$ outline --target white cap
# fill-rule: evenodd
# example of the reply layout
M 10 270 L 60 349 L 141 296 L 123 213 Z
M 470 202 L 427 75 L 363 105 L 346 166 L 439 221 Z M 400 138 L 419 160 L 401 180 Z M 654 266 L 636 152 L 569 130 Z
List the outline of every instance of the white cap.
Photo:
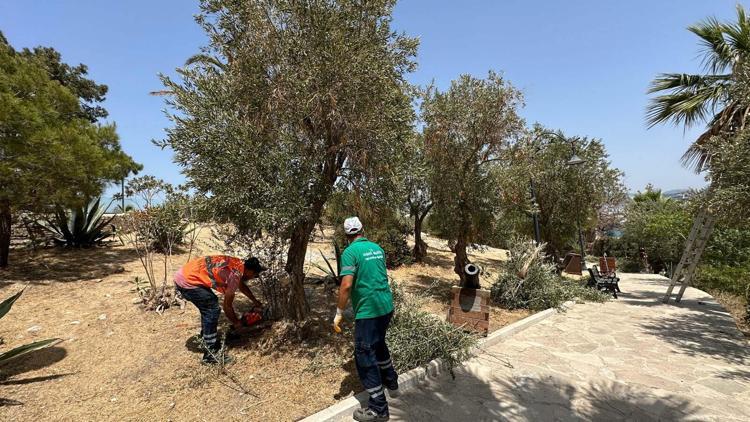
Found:
M 350 217 L 345 220 L 344 225 L 344 230 L 346 234 L 351 235 L 359 233 L 362 230 L 363 226 L 361 222 L 358 217 Z

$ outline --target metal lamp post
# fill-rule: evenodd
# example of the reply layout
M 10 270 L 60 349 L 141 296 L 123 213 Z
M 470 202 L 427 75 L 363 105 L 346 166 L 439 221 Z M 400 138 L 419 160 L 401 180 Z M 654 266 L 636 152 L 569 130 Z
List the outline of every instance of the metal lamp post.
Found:
M 582 271 L 586 270 L 585 254 L 585 250 L 583 237 L 581 223 L 581 208 L 579 205 L 577 215 L 577 225 L 579 242 L 581 257 L 581 267 Z M 586 162 L 576 154 L 575 149 L 575 140 L 571 140 L 571 145 L 573 150 L 573 154 L 571 158 L 567 161 L 566 165 L 569 167 L 578 167 Z M 579 186 L 580 184 L 580 170 L 576 172 Z
M 532 207 L 532 216 L 534 228 L 535 243 L 537 247 L 541 242 L 541 238 L 539 222 L 538 209 L 538 205 L 536 199 L 536 195 L 533 178 L 530 178 L 530 188 Z

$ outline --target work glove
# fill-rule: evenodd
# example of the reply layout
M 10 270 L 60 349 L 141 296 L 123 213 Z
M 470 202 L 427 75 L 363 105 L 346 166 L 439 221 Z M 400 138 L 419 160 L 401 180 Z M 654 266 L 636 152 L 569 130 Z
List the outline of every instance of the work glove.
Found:
M 343 319 L 343 310 L 339 308 L 337 308 L 336 314 L 333 321 L 333 328 L 336 333 L 341 333 L 342 331 L 340 324 Z

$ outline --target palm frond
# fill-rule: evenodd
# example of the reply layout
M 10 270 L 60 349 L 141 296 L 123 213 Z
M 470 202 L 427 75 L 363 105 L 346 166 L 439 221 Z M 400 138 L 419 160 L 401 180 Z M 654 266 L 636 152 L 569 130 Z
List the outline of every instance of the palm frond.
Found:
M 707 139 L 710 139 L 710 136 L 703 137 L 710 131 L 703 133 L 694 143 L 693 142 L 683 154 L 680 160 L 683 166 L 693 171 L 697 174 L 702 172 L 707 168 L 709 161 L 709 155 L 703 147 L 703 145 Z
M 714 117 L 712 113 L 727 100 L 731 79 L 731 75 L 714 75 L 660 74 L 652 83 L 649 93 L 664 91 L 669 92 L 652 99 L 647 109 L 647 122 L 649 127 L 662 123 L 671 122 L 676 125 L 683 124 L 688 127 L 700 122 L 705 122 Z
M 707 72 L 716 74 L 722 72 L 731 67 L 735 58 L 735 53 L 732 47 L 727 41 L 724 36 L 724 25 L 715 18 L 711 17 L 694 25 L 689 26 L 688 30 L 696 35 L 701 39 L 701 43 L 703 47 L 703 56 L 702 63 Z
M 685 74 L 673 73 L 664 73 L 658 75 L 652 82 L 647 91 L 648 94 L 669 90 L 678 89 L 683 90 L 696 87 L 704 87 L 719 83 L 725 83 L 731 80 L 732 74 L 708 75 Z
M 717 135 L 731 134 L 743 128 L 750 110 L 731 100 L 738 65 L 742 64 L 744 58 L 750 57 L 750 21 L 743 7 L 737 4 L 737 21 L 724 23 L 712 17 L 689 27 L 688 30 L 700 38 L 703 49 L 703 65 L 709 74 L 705 75 L 673 74 L 662 74 L 655 78 L 648 90 L 648 94 L 663 93 L 651 100 L 647 108 L 646 119 L 649 127 L 668 122 L 689 127 L 699 122 L 708 122 L 708 129 L 687 149 L 682 158 L 683 165 L 699 173 L 706 169 L 709 164 L 711 154 L 710 144 Z M 724 74 L 729 70 L 733 74 Z
M 748 55 L 750 52 L 750 21 L 748 21 L 746 13 L 743 7 L 738 4 L 737 7 L 737 22 L 727 23 L 723 24 L 723 31 L 725 35 L 726 42 L 732 47 L 734 54 L 733 60 L 736 61 L 739 57 Z

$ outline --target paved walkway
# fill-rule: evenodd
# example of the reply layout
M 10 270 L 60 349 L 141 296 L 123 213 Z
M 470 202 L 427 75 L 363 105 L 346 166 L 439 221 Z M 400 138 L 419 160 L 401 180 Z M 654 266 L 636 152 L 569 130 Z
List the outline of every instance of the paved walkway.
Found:
M 681 304 L 664 305 L 660 301 L 666 288 L 665 279 L 646 275 L 625 275 L 621 283 L 623 293 L 618 300 L 602 304 L 578 304 L 564 314 L 558 314 L 486 350 L 455 372 L 455 381 L 449 375 L 429 382 L 391 402 L 391 420 L 420 421 L 559 421 L 576 420 L 609 421 L 625 420 L 638 421 L 717 421 L 750 420 L 750 360 L 747 341 L 736 328 L 730 315 L 706 293 L 689 288 Z

